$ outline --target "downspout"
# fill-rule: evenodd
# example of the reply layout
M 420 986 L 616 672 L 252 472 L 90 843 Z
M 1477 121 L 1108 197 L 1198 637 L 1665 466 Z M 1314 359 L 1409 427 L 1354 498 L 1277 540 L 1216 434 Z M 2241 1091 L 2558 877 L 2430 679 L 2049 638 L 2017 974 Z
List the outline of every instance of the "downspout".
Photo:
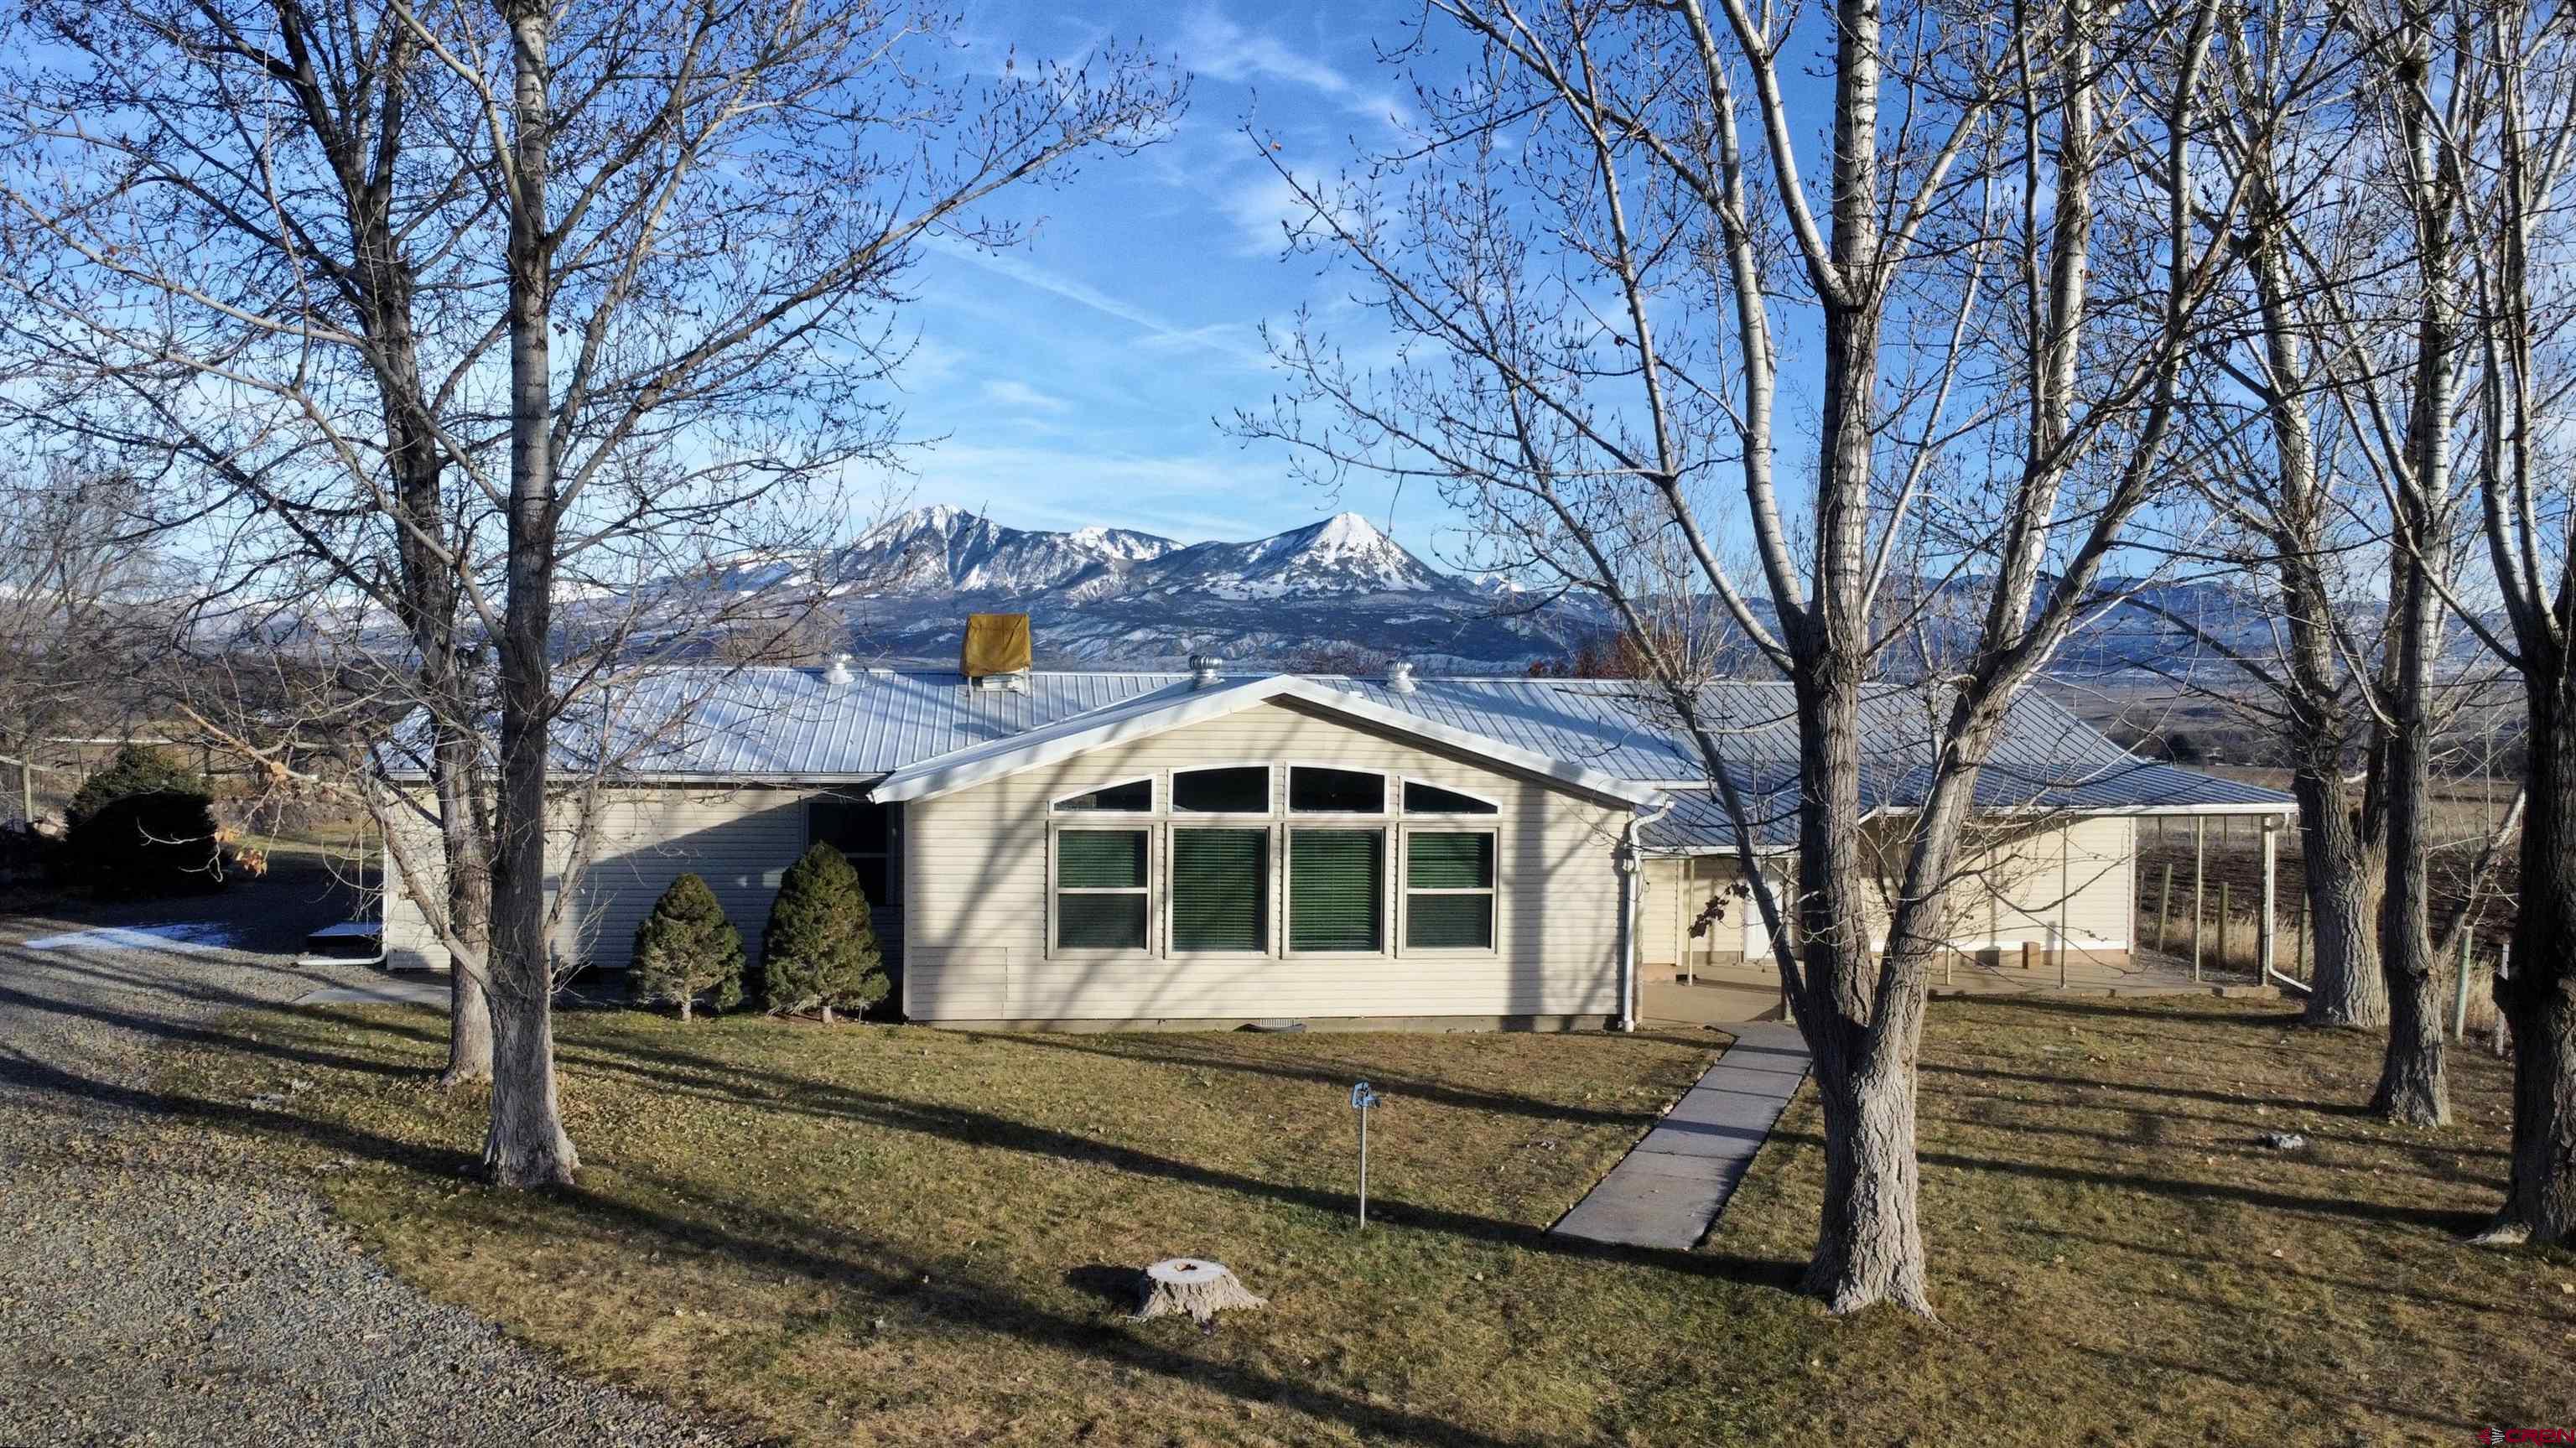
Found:
M 1637 931 L 1640 865 L 1639 830 L 1665 817 L 1676 805 L 1669 795 L 1651 811 L 1633 814 L 1625 826 L 1616 856 L 1621 878 L 1619 959 L 1621 1008 L 1617 1030 L 1633 1033 L 1637 1021 L 1639 977 Z

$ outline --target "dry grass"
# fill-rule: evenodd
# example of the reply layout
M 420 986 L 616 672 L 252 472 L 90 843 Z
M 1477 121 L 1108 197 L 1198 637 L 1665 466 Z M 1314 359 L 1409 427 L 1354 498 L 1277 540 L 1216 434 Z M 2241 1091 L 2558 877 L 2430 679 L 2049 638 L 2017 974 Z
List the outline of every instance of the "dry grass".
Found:
M 467 1177 L 480 1105 L 424 1086 L 438 1046 L 434 1018 L 390 1011 L 248 1015 L 173 1073 L 171 1097 L 309 1175 L 403 1275 L 600 1374 L 729 1414 L 757 1435 L 810 1443 L 1758 1443 L 1822 1431 L 1876 1443 L 2459 1442 L 2485 1422 L 2576 1424 L 2576 1258 L 2464 1248 L 2452 1236 L 2494 1205 L 2504 1098 L 2494 1062 L 2462 1064 L 2463 1128 L 2427 1137 L 2382 1130 L 2344 1108 L 2370 1081 L 2369 1042 L 2292 1032 L 2275 1006 L 1942 1002 L 1931 1017 L 1923 1117 L 1927 1217 L 1941 1324 L 1882 1313 L 1836 1322 L 1787 1290 L 1811 1235 L 1818 1168 L 1812 1098 L 1796 1104 L 1715 1238 L 1691 1255 L 1575 1251 L 1540 1234 L 1708 1059 L 1714 1036 L 1009 1036 L 577 1014 L 561 1022 L 569 1118 L 587 1159 L 580 1190 L 540 1196 L 492 1192 Z M 1202 1337 L 1185 1322 L 1120 1320 L 1132 1267 L 1185 1251 L 1224 1259 L 1273 1304 Z M 1349 1226 L 1350 1080 L 1366 1075 L 1389 1097 L 1372 1134 L 1377 1227 Z M 309 1082 L 290 1116 L 237 1105 L 292 1076 Z M 2253 1138 L 2273 1128 L 2307 1132 L 2307 1154 L 2267 1153 Z

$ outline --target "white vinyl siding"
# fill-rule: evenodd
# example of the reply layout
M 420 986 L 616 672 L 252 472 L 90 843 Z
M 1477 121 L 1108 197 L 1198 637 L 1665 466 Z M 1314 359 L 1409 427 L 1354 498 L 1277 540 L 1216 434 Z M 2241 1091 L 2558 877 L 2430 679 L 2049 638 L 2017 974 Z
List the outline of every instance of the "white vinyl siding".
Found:
M 807 801 L 835 792 L 816 788 L 632 786 L 603 790 L 597 810 L 592 864 L 576 885 L 574 898 L 549 937 L 558 960 L 623 969 L 630 961 L 634 933 L 664 889 L 683 872 L 704 878 L 755 960 L 782 874 L 809 846 Z M 388 964 L 398 967 L 445 969 L 447 956 L 397 882 L 386 905 Z M 549 842 L 549 870 L 561 871 L 572 836 L 572 818 L 559 807 Z M 406 831 L 406 842 L 424 862 L 438 860 L 436 833 L 423 828 Z M 875 928 L 890 944 L 901 937 L 902 910 L 890 908 L 875 911 Z
M 1961 952 L 2018 951 L 2025 942 L 2051 950 L 2061 927 L 2073 952 L 2107 957 L 2124 955 L 2132 948 L 2136 821 L 2123 817 L 2095 817 L 2052 826 L 1989 849 L 1953 893 L 1947 937 Z M 1640 963 L 1650 967 L 1673 967 L 1687 960 L 1701 964 L 1730 963 L 1761 951 L 1759 917 L 1749 896 L 1733 893 L 1741 868 L 1731 856 L 1703 856 L 1692 860 L 1652 859 L 1642 873 L 1644 892 L 1640 902 Z M 1726 920 L 1695 940 L 1688 936 L 1688 926 L 1712 897 L 1726 896 Z M 1883 943 L 1885 913 L 1874 901 L 1870 916 L 1874 942 Z
M 1613 855 L 1626 808 L 1276 703 L 1046 766 L 908 807 L 905 1010 L 914 1020 L 1116 1021 L 1613 1015 L 1618 1009 L 1619 878 Z M 1285 778 L 1274 785 L 1283 809 L 1269 822 L 1267 948 L 1257 952 L 1172 952 L 1160 926 L 1152 950 L 1052 958 L 1048 905 L 1052 800 L 1152 772 L 1158 805 L 1168 800 L 1170 772 L 1259 761 L 1385 773 L 1388 811 L 1376 816 L 1287 812 Z M 1496 945 L 1491 952 L 1402 952 L 1394 843 L 1405 819 L 1394 807 L 1408 778 L 1496 802 L 1499 813 L 1473 819 L 1497 838 Z M 1381 948 L 1373 952 L 1286 950 L 1289 838 L 1302 828 L 1381 830 L 1386 840 Z M 1178 815 L 1157 820 L 1154 919 L 1169 920 L 1168 832 L 1244 821 L 1244 816 Z

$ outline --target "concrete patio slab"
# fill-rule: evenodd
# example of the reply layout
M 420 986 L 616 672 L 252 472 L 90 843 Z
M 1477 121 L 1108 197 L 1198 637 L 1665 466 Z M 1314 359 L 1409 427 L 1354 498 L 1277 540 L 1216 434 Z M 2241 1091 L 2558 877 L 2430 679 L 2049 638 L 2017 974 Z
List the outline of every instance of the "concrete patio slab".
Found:
M 1566 1237 L 1611 1244 L 1687 1251 L 1706 1234 L 1808 1071 L 1808 1052 L 1794 1024 L 1771 1022 L 1738 1026 L 1736 1042 L 1606 1176 L 1550 1230 Z

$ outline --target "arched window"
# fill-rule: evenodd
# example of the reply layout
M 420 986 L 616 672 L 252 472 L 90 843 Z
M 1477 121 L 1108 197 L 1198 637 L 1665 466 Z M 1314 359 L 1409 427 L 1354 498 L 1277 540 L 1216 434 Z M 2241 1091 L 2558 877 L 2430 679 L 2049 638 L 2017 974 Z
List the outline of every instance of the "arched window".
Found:
M 1270 812 L 1270 770 L 1265 766 L 1251 765 L 1176 771 L 1172 778 L 1172 809 L 1176 812 L 1262 814 Z
M 1380 773 L 1301 765 L 1290 768 L 1288 809 L 1293 813 L 1331 813 L 1380 814 L 1387 810 L 1386 778 Z
M 1150 779 L 1140 779 L 1107 786 L 1057 800 L 1051 806 L 1058 812 L 1097 812 L 1146 813 L 1152 810 L 1152 783 Z
M 1403 808 L 1407 815 L 1437 814 L 1442 815 L 1494 815 L 1500 813 L 1497 803 L 1463 793 L 1408 779 L 1403 788 Z

